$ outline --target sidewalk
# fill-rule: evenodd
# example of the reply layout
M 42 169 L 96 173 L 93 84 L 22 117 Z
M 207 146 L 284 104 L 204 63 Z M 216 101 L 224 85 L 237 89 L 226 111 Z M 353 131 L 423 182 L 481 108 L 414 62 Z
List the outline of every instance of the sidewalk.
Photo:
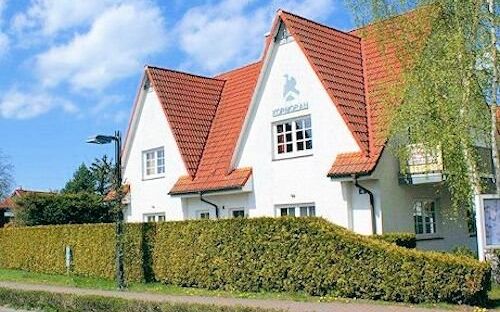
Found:
M 187 303 L 205 304 L 225 306 L 238 306 L 256 307 L 270 309 L 279 309 L 294 312 L 401 312 L 419 312 L 442 311 L 451 311 L 449 310 L 429 309 L 406 306 L 378 304 L 356 303 L 328 303 L 300 302 L 284 300 L 274 300 L 244 299 L 220 297 L 184 296 L 178 296 L 149 293 L 124 291 L 124 292 L 59 286 L 55 286 L 39 284 L 30 284 L 0 281 L 0 287 L 19 290 L 38 291 L 43 291 L 57 293 L 81 295 L 93 295 L 107 297 L 116 297 L 125 299 L 158 302 Z

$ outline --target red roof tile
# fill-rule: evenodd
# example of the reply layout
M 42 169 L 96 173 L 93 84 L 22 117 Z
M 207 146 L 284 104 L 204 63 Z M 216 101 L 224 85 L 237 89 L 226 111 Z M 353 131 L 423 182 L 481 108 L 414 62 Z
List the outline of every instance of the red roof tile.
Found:
M 12 210 L 15 206 L 14 198 L 26 195 L 27 194 L 57 194 L 53 192 L 37 191 L 28 190 L 20 189 L 16 189 L 12 194 L 11 196 L 4 199 L 4 200 L 0 201 L 0 210 L 7 208 Z
M 185 73 L 148 66 L 146 72 L 159 99 L 173 133 L 189 175 L 194 176 L 200 161 L 203 151 L 218 105 L 224 84 L 223 80 L 197 76 Z
M 401 57 L 395 53 L 400 51 L 401 45 L 406 43 L 400 37 L 394 35 L 405 31 L 402 27 L 407 24 L 400 20 L 411 18 L 425 27 L 424 19 L 418 18 L 426 10 L 418 10 L 380 22 L 384 24 L 376 23 L 350 32 L 361 37 L 366 96 L 369 142 L 369 153 L 364 155 L 356 155 L 349 153 L 338 155 L 328 175 L 332 177 L 345 176 L 353 174 L 368 174 L 374 169 L 387 141 L 387 109 L 401 102 L 401 94 L 393 95 L 391 86 L 402 82 L 402 66 L 400 62 Z M 380 31 L 391 32 L 392 36 L 387 36 Z
M 251 173 L 250 169 L 244 169 L 234 170 L 230 168 L 232 156 L 243 125 L 261 68 L 261 61 L 220 75 L 215 78 L 225 81 L 224 87 L 220 101 L 206 144 L 198 169 L 194 178 L 186 177 L 181 177 L 174 186 L 170 192 L 172 194 L 196 192 L 202 190 L 225 189 L 244 186 Z

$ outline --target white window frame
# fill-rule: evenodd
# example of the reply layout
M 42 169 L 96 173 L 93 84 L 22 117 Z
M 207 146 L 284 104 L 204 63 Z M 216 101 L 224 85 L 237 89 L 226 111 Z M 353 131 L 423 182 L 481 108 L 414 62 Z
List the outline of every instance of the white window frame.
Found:
M 155 179 L 164 177 L 166 169 L 165 166 L 165 154 L 164 147 L 157 148 L 146 150 L 142 152 L 142 168 L 143 180 Z M 154 173 L 148 174 L 148 169 L 154 169 Z M 153 167 L 149 166 L 149 160 L 153 161 Z M 147 159 L 148 155 L 153 155 L 153 158 Z M 160 151 L 163 155 L 163 158 L 159 156 Z
M 232 208 L 228 210 L 229 214 L 229 218 L 233 219 L 234 218 L 233 213 L 236 211 L 243 211 L 244 215 L 243 218 L 247 218 L 247 212 L 245 208 Z
M 207 220 L 211 219 L 211 214 L 209 210 L 200 210 L 196 211 L 196 219 L 199 220 Z M 201 218 L 202 214 L 208 214 L 208 219 L 206 218 Z
M 414 227 L 414 232 L 417 238 L 418 239 L 435 238 L 439 236 L 439 230 L 440 232 L 439 225 L 440 220 L 439 213 L 439 199 L 435 198 L 419 198 L 414 200 L 413 200 L 411 208 L 412 215 Z M 419 202 L 423 203 L 426 202 L 432 202 L 434 205 L 434 221 L 429 224 L 434 224 L 434 232 L 430 233 L 426 232 L 426 224 L 425 219 L 426 215 L 422 214 L 422 218 L 424 218 L 422 225 L 423 233 L 417 233 L 416 212 L 416 204 Z M 423 210 L 423 205 L 422 208 Z
M 166 221 L 166 214 L 164 213 L 144 213 L 143 216 L 143 222 L 147 223 L 150 222 L 162 222 Z M 160 220 L 161 217 L 163 217 L 163 220 Z M 149 220 L 149 218 L 152 218 L 152 220 Z
M 313 154 L 314 144 L 314 134 L 313 132 L 311 115 L 305 115 L 296 117 L 272 122 L 273 152 L 273 156 L 275 160 L 285 159 L 304 156 L 309 156 Z M 310 127 L 305 127 L 302 129 L 297 129 L 297 121 L 303 121 L 306 123 L 308 119 Z M 287 132 L 291 135 L 291 141 L 287 141 L 286 136 L 287 138 L 286 124 L 291 123 L 291 130 Z M 292 144 L 292 151 L 287 153 L 287 145 Z M 284 151 L 283 153 L 279 153 L 279 147 L 283 145 Z M 283 142 L 279 142 L 278 135 L 283 135 Z M 311 141 L 311 148 L 307 150 L 307 142 Z M 306 138 L 306 131 L 310 131 L 310 138 Z M 302 131 L 302 138 L 298 140 L 298 133 Z M 283 132 L 278 132 L 278 127 L 282 125 Z M 298 150 L 299 144 L 302 144 L 304 150 Z
M 285 216 L 300 217 L 313 217 L 317 216 L 315 203 L 302 203 L 298 204 L 286 204 L 276 205 L 275 208 L 275 213 L 276 217 L 283 217 L 281 213 L 282 208 L 283 209 L 287 209 L 287 215 Z M 303 208 L 307 209 L 306 215 L 302 215 Z M 293 209 L 293 215 L 289 214 L 292 209 Z M 313 214 L 311 214 L 311 211 L 313 211 Z

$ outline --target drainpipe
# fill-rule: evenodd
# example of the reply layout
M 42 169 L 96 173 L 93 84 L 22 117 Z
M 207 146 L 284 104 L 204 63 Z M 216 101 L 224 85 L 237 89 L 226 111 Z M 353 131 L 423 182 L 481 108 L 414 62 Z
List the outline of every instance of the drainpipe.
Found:
M 199 193 L 200 197 L 200 201 L 201 201 L 210 205 L 215 208 L 216 219 L 219 219 L 219 207 L 215 204 L 209 201 L 204 198 L 203 197 L 203 192 L 201 192 Z
M 373 193 L 369 190 L 362 186 L 358 183 L 357 177 L 354 173 L 353 177 L 354 185 L 362 191 L 366 192 L 369 196 L 370 208 L 371 212 L 372 226 L 372 234 L 375 235 L 377 234 L 377 228 L 375 212 L 374 197 Z

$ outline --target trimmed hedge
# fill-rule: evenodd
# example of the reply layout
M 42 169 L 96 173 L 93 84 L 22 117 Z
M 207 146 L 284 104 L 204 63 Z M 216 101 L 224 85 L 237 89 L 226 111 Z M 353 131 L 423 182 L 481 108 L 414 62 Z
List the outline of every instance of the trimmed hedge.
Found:
M 117 298 L 94 296 L 87 295 L 83 296 L 37 291 L 24 291 L 0 288 L 0 306 L 8 306 L 21 309 L 40 309 L 44 311 L 73 312 L 75 311 L 102 312 L 135 312 L 139 311 L 144 312 L 269 312 L 278 310 L 273 310 L 243 307 L 229 307 L 199 304 L 169 303 L 157 303 Z
M 491 271 L 487 264 L 470 259 L 442 253 L 424 252 L 403 248 L 381 241 L 358 235 L 319 218 L 260 218 L 211 221 L 188 221 L 153 224 L 128 224 L 126 242 L 127 276 L 129 280 L 156 280 L 172 285 L 240 291 L 302 292 L 319 296 L 324 295 L 415 303 L 422 302 L 480 303 L 487 298 Z M 110 278 L 114 278 L 114 255 L 113 224 L 103 225 L 71 226 L 25 228 L 9 228 L 0 230 L 0 267 L 52 273 L 64 273 L 64 244 L 72 244 L 75 249 L 75 273 L 84 275 Z
M 65 259 L 65 246 L 71 246 L 73 250 L 73 260 L 72 273 L 83 276 L 113 279 L 115 275 L 115 239 L 114 224 L 89 224 L 85 225 L 64 225 L 25 227 L 13 227 L 0 229 L 0 268 L 16 269 L 44 273 L 66 274 Z M 143 236 L 148 228 L 148 224 L 126 224 L 125 246 L 126 260 L 125 267 L 127 280 L 134 281 L 145 280 L 143 260 Z
M 416 235 L 411 233 L 385 233 L 387 234 L 377 235 L 373 235 L 372 238 L 379 239 L 387 242 L 392 243 L 398 246 L 403 247 L 410 249 L 412 249 L 416 248 Z

